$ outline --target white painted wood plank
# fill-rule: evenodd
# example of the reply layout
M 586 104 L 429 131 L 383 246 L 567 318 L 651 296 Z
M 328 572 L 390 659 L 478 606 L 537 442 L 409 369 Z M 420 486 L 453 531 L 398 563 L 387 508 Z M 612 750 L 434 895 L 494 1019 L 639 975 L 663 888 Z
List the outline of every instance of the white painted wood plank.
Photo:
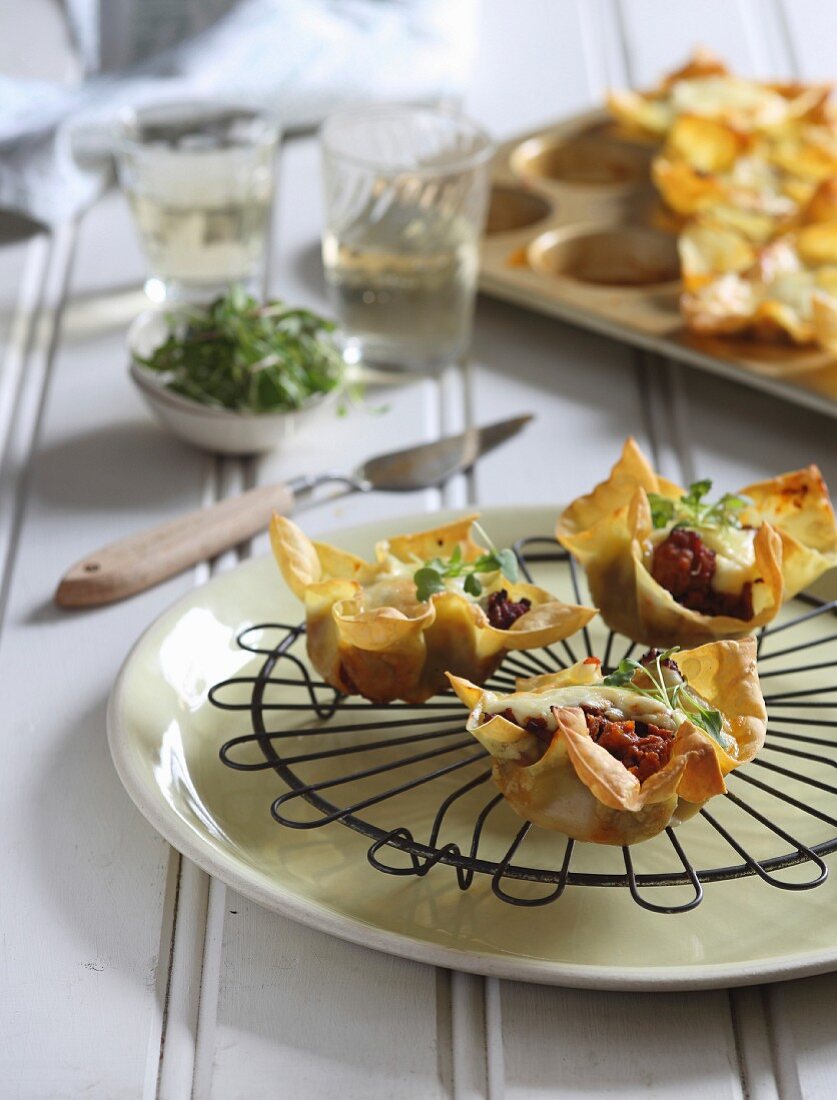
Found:
M 719 486 L 731 489 L 777 473 L 798 468 L 811 462 L 818 462 L 833 490 L 837 484 L 837 452 L 834 420 L 809 413 L 798 415 L 796 410 L 771 397 L 747 390 L 731 396 L 727 383 L 705 377 L 699 385 L 684 375 L 683 381 L 691 430 L 686 441 L 695 475 L 715 478 Z
M 503 985 L 498 978 L 490 977 L 485 980 L 485 1011 L 486 1025 L 488 1100 L 503 1100 L 506 1094 L 506 1069 L 504 1055 L 503 1022 L 502 1015 L 502 997 Z
M 585 490 L 616 460 L 624 436 L 631 433 L 645 439 L 647 423 L 637 387 L 636 354 L 625 346 L 518 307 L 483 298 L 478 311 L 473 374 L 473 404 L 475 421 L 530 411 L 538 415 L 521 440 L 486 458 L 476 469 L 475 489 L 479 503 L 565 501 Z M 562 79 L 547 119 L 562 117 L 601 102 L 608 84 L 623 80 L 621 52 L 611 4 L 597 2 L 553 5 L 549 21 L 527 25 L 527 35 L 539 43 L 541 67 L 532 66 L 529 78 L 543 80 L 558 69 Z M 518 66 L 513 67 L 503 91 L 511 96 L 516 85 Z M 514 8 L 515 16 L 528 9 Z
M 165 1013 L 161 1034 L 160 1063 L 157 1090 L 158 1100 L 178 1100 L 191 1094 L 194 1074 L 196 1041 L 209 887 L 209 877 L 187 858 L 181 856 L 177 883 L 173 930 L 174 934 L 166 994 Z
M 48 241 L 45 234 L 26 235 L 30 227 L 15 215 L 0 211 L 0 379 L 6 372 L 5 358 L 12 349 L 19 355 L 21 322 L 32 315 L 33 305 L 24 289 L 25 284 L 32 282 L 34 266 L 43 267 Z
M 787 1096 L 794 1100 L 830 1100 L 837 1089 L 837 1038 L 834 1027 L 835 975 L 826 975 L 769 988 L 769 1013 L 775 1047 L 775 1056 L 782 1100 Z
M 781 1100 L 775 1074 L 772 1044 L 772 1030 L 769 1025 L 766 1007 L 767 990 L 763 987 L 750 987 L 731 992 L 731 1003 L 737 1041 L 737 1048 L 746 1095 L 751 1100 Z
M 475 358 L 474 417 L 477 423 L 531 411 L 537 415 L 522 437 L 483 459 L 476 469 L 477 498 L 481 504 L 566 502 L 606 474 L 628 433 L 645 438 L 645 419 L 638 392 L 632 352 L 610 341 L 510 305 L 485 301 L 480 305 Z
M 156 1095 L 159 1100 L 174 1100 L 197 1093 L 195 1081 L 199 1074 L 199 1058 L 202 1048 L 201 1037 L 211 1034 L 217 996 L 217 976 L 220 964 L 221 940 L 218 912 L 223 913 L 225 887 L 184 857 L 180 859 L 172 917 L 172 943 L 160 1045 L 160 1064 Z M 246 488 L 243 461 L 215 459 L 212 476 L 204 479 L 202 504 L 209 505 L 214 501 L 242 492 Z M 235 548 L 219 556 L 213 563 L 200 563 L 194 580 L 199 583 L 238 565 L 240 554 Z
M 19 523 L 19 507 L 22 481 L 38 413 L 42 379 L 25 378 L 27 363 L 34 340 L 52 252 L 49 239 L 40 235 L 24 246 L 8 246 L 0 250 L 0 271 L 3 277 L 3 316 L 0 363 L 0 490 L 5 506 L 0 512 L 0 617 L 4 606 Z
M 740 3 L 716 3 L 712 0 L 692 0 L 687 4 L 674 4 L 666 0 L 623 0 L 618 5 L 624 30 L 626 51 L 630 60 L 630 79 L 636 87 L 652 86 L 665 73 L 680 66 L 697 46 L 707 47 L 735 66 L 736 71 L 746 75 L 770 75 L 759 71 L 760 50 L 755 40 L 748 37 L 748 28 Z
M 394 1100 L 434 1100 L 449 1095 L 450 1082 L 440 1077 L 447 1060 L 439 1055 L 449 1036 L 437 1036 L 436 1010 L 437 982 L 434 968 L 411 963 L 338 940 L 268 912 L 228 891 L 211 1096 L 222 1100 L 270 1100 L 277 1096 L 338 1096 L 347 1100 L 366 1100 L 379 1097 Z
M 446 975 L 450 988 L 445 991 L 449 997 L 451 1006 L 449 1027 L 452 1052 L 452 1064 L 450 1072 L 452 1100 L 482 1100 L 488 1090 L 485 988 L 488 980 L 476 975 L 459 972 L 439 972 Z M 440 1041 L 443 1034 L 440 1027 Z
M 582 110 L 589 102 L 592 90 L 589 85 L 580 30 L 579 5 L 567 1 L 535 0 L 513 4 L 505 0 L 483 0 L 474 75 L 464 102 L 464 109 L 487 127 L 494 136 L 503 140 L 519 132 L 551 122 L 559 115 Z
M 828 1 L 816 0 L 776 0 L 780 16 L 787 30 L 789 54 L 801 76 L 809 80 L 835 81 L 834 51 L 837 40 L 837 7 Z
M 533 1100 L 537 1097 L 630 1097 L 648 1096 L 742 1100 L 732 1028 L 715 1029 L 712 1022 L 725 1011 L 725 995 L 712 993 L 635 995 L 564 990 L 503 983 L 503 1011 L 506 1082 L 505 1100 Z M 515 1042 L 509 1042 L 507 1030 L 513 1023 Z
M 122 332 L 100 332 L 53 348 L 52 332 L 63 291 L 63 273 L 57 248 L 46 305 L 26 367 L 22 409 L 34 410 L 16 418 L 16 427 L 37 423 L 43 379 L 51 378 L 35 456 L 28 470 L 26 447 L 12 452 L 7 468 L 16 470 L 27 490 L 0 655 L 5 705 L 8 765 L 0 779 L 5 885 L 0 902 L 5 958 L 0 1065 L 3 1080 L 15 1082 L 19 1096 L 137 1096 L 153 1085 L 153 1033 L 159 1027 L 157 971 L 168 862 L 167 847 L 133 808 L 113 772 L 105 744 L 104 709 L 108 690 L 127 647 L 154 615 L 191 584 L 186 576 L 129 603 L 86 614 L 59 613 L 51 607 L 52 590 L 63 569 L 94 546 L 195 504 L 204 461 L 151 427 L 126 376 Z M 94 211 L 83 225 L 76 274 L 83 283 L 103 246 Z M 108 245 L 118 251 L 119 237 L 111 234 Z M 44 1056 L 44 1035 L 49 1036 L 49 1057 Z
M 201 978 L 198 1023 L 196 1037 L 194 1071 L 192 1095 L 195 1100 L 202 1100 L 210 1095 L 212 1084 L 223 949 L 223 942 L 228 888 L 219 880 L 212 877 L 209 882 L 209 893 L 205 934 L 205 946 Z

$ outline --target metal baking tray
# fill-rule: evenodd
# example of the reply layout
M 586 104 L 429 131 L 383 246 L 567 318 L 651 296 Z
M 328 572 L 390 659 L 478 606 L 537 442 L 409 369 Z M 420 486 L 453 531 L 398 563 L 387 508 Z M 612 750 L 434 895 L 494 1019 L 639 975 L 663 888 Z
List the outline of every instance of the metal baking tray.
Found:
M 676 242 L 678 223 L 663 205 L 649 177 L 656 145 L 626 136 L 603 110 L 575 117 L 509 141 L 500 147 L 493 166 L 491 205 L 482 249 L 479 284 L 481 292 L 561 319 L 768 392 L 837 418 L 837 357 L 820 349 L 742 339 L 698 336 L 685 330 L 679 311 L 679 266 Z

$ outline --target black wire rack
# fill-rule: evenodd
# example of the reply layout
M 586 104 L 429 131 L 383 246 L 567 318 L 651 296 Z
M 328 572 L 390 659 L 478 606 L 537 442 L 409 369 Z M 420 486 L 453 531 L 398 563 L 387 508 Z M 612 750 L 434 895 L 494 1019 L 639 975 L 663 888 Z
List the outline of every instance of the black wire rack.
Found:
M 691 820 L 633 848 L 586 845 L 519 821 L 491 782 L 490 757 L 464 730 L 466 711 L 450 693 L 420 704 L 378 704 L 342 695 L 312 675 L 305 658 L 304 625 L 265 622 L 247 627 L 238 635 L 237 646 L 259 659 L 256 672 L 216 683 L 208 695 L 215 708 L 249 715 L 249 730 L 226 741 L 219 752 L 224 764 L 239 771 L 273 771 L 282 784 L 269 809 L 279 826 L 306 831 L 337 822 L 369 839 L 368 863 L 387 875 L 422 877 L 438 864 L 453 868 L 459 888 L 466 891 L 480 875 L 488 878 L 495 897 L 513 905 L 540 906 L 557 901 L 569 887 L 624 887 L 639 906 L 654 913 L 685 913 L 701 904 L 704 884 L 753 876 L 781 890 L 808 890 L 823 884 L 828 874 L 824 856 L 837 849 L 837 786 L 828 781 L 837 767 L 837 652 L 837 604 L 801 595 L 787 605 L 780 620 L 759 635 L 759 670 L 770 718 L 766 744 L 759 758 L 730 775 L 730 789 Z M 515 678 L 553 671 L 586 656 L 598 655 L 606 669 L 634 651 L 637 644 L 603 628 L 599 650 L 593 649 L 592 625 L 558 646 L 510 654 L 486 686 L 499 691 L 513 691 Z M 524 576 L 548 569 L 544 586 L 583 602 L 575 562 L 550 538 L 530 537 L 515 545 Z M 680 887 L 676 897 L 670 890 L 650 896 L 649 888 Z M 605 857 L 618 860 L 615 866 L 600 866 Z

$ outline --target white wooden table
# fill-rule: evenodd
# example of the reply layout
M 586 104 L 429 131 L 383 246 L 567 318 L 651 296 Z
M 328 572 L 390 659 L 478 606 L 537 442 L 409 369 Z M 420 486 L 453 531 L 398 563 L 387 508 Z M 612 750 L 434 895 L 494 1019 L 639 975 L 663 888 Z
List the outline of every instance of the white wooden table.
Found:
M 132 806 L 113 772 L 105 741 L 105 702 L 115 673 L 133 639 L 164 607 L 211 572 L 206 565 L 128 603 L 86 614 L 59 613 L 50 605 L 54 583 L 69 563 L 104 542 L 256 482 L 353 463 L 371 452 L 528 409 L 539 415 L 524 437 L 484 460 L 473 476 L 413 497 L 375 496 L 313 508 L 304 519 L 309 531 L 446 505 L 566 501 L 606 473 L 626 432 L 637 436 L 667 476 L 686 482 L 698 472 L 730 487 L 815 460 L 837 487 L 835 422 L 498 302 L 479 303 L 473 364 L 392 391 L 388 416 L 355 412 L 323 438 L 302 435 L 290 451 L 262 461 L 218 461 L 184 448 L 151 423 L 126 375 L 123 341 L 127 322 L 140 306 L 144 266 L 123 199 L 111 192 L 75 226 L 0 248 L 0 589 L 4 765 L 0 771 L 0 975 L 0 1097 L 186 1098 L 338 1097 L 361 1100 L 632 1096 L 829 1099 L 837 1095 L 837 975 L 737 991 L 651 995 L 594 993 L 526 985 L 440 971 L 337 941 L 263 910 L 206 875 L 167 846 Z M 700 42 L 718 51 L 743 73 L 832 78 L 837 12 L 830 0 L 486 0 L 468 109 L 500 138 L 599 102 L 608 84 L 648 84 Z M 320 224 L 317 149 L 309 138 L 285 146 L 271 290 L 293 301 L 326 308 L 316 248 Z

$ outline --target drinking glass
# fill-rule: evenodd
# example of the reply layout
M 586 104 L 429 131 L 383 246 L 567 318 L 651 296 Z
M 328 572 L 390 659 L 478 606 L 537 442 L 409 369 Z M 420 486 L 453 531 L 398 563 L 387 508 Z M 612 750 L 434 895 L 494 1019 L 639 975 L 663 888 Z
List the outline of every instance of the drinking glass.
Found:
M 117 160 L 119 179 L 134 212 L 142 245 L 153 273 L 145 288 L 152 301 L 208 300 L 238 282 L 256 291 L 263 271 L 266 239 L 275 184 L 275 163 L 279 134 L 278 121 L 267 112 L 247 106 L 206 102 L 168 103 L 122 113 L 118 127 Z
M 391 105 L 342 110 L 326 119 L 321 130 L 325 201 L 325 223 L 322 248 L 326 280 L 339 323 L 345 358 L 394 369 L 435 369 L 463 358 L 470 344 L 478 264 L 479 240 L 486 214 L 489 163 L 495 147 L 480 126 L 453 111 Z

